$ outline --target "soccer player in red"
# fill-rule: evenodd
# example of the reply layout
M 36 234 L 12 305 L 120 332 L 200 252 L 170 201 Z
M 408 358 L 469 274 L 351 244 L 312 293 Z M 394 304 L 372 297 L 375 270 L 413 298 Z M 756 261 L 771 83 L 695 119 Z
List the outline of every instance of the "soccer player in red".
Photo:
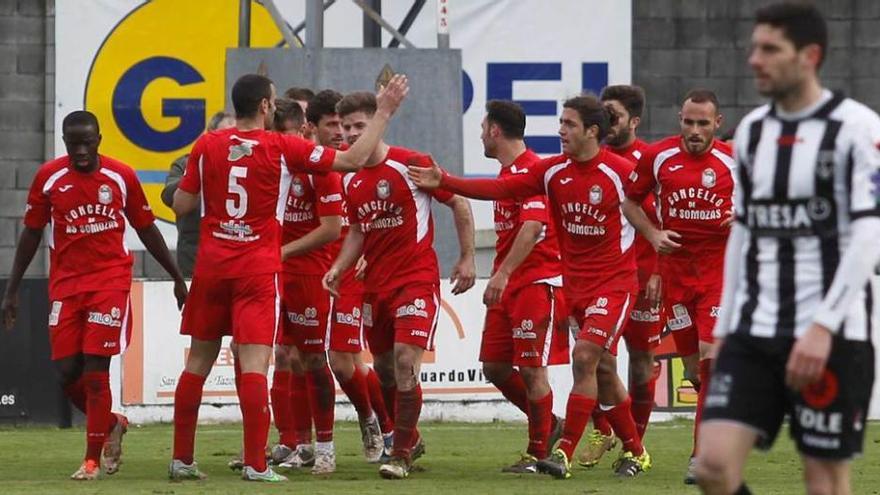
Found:
M 408 476 L 413 459 L 424 453 L 424 443 L 416 428 L 422 404 L 419 370 L 424 350 L 432 349 L 439 308 L 439 267 L 433 247 L 433 224 L 430 207 L 432 196 L 453 209 L 462 254 L 452 273 L 454 295 L 468 290 L 474 283 L 473 221 L 469 204 L 465 199 L 446 192 L 431 193 L 420 189 L 408 179 L 405 163 L 422 155 L 413 151 L 380 143 L 362 170 L 345 180 L 351 226 L 338 257 L 324 278 L 324 286 L 336 296 L 342 275 L 363 254 L 366 261 L 365 288 L 362 317 L 368 343 L 375 360 L 376 370 L 384 384 L 396 383 L 396 406 L 392 458 L 380 466 L 380 476 L 396 480 Z M 371 93 L 361 92 L 347 95 L 338 106 L 348 142 L 356 147 L 375 123 L 376 97 Z
M 524 198 L 545 193 L 548 197 L 558 229 L 562 256 L 565 297 L 571 315 L 580 329 L 572 355 L 574 383 L 567 405 L 565 424 L 559 446 L 550 456 L 537 462 L 538 470 L 560 478 L 571 477 L 571 459 L 597 401 L 600 390 L 614 408 L 608 412 L 609 420 L 623 443 L 624 451 L 614 464 L 614 469 L 619 476 L 631 477 L 650 468 L 651 460 L 638 435 L 627 402 L 628 395 L 616 372 L 602 379 L 606 382 L 601 389 L 597 380 L 597 369 L 602 355 L 616 343 L 636 298 L 638 286 L 633 244 L 635 232 L 621 213 L 625 181 L 635 168 L 631 162 L 599 147 L 616 117 L 593 96 L 578 96 L 564 102 L 559 131 L 564 154 L 539 161 L 524 173 L 496 179 L 463 179 L 442 173 L 435 164 L 431 168 L 411 167 L 409 175 L 419 187 L 443 189 L 477 199 Z
M 654 403 L 654 359 L 653 350 L 659 343 L 662 327 L 660 311 L 660 275 L 655 271 L 657 254 L 644 236 L 637 234 L 634 245 L 639 283 L 639 294 L 623 332 L 623 339 L 627 345 L 629 357 L 629 392 L 633 417 L 639 436 L 643 438 Z M 648 144 L 638 138 L 636 134 L 645 104 L 644 91 L 639 86 L 615 85 L 603 89 L 600 100 L 611 108 L 617 116 L 617 123 L 611 127 L 604 143 L 606 149 L 636 164 Z M 586 449 L 577 460 L 582 467 L 594 467 L 605 452 L 613 449 L 615 443 L 613 431 L 601 406 L 593 411 L 594 430 L 589 435 Z M 599 367 L 609 373 L 616 373 L 615 348 L 609 353 L 604 355 Z M 650 219 L 656 219 L 655 199 L 653 194 L 648 194 L 641 206 Z
M 556 230 L 549 216 L 546 196 L 537 195 L 523 200 L 506 199 L 494 202 L 495 231 L 497 235 L 496 254 L 492 275 L 483 296 L 483 302 L 488 307 L 483 332 L 480 354 L 484 375 L 515 405 L 527 415 L 529 439 L 527 451 L 519 461 L 502 471 L 513 473 L 535 473 L 537 460 L 547 457 L 549 446 L 562 434 L 562 421 L 552 414 L 553 398 L 547 375 L 547 366 L 569 363 L 567 310 L 562 292 L 562 271 Z M 486 105 L 487 113 L 483 120 L 481 137 L 485 156 L 496 159 L 501 163 L 500 177 L 524 173 L 541 159 L 527 148 L 523 139 L 526 122 L 525 114 L 519 105 L 510 101 L 491 100 Z
M 321 288 L 321 278 L 332 262 L 330 244 L 340 236 L 343 198 L 339 173 L 330 173 L 323 176 L 298 173 L 293 176 L 285 212 L 282 240 L 283 280 L 283 332 L 279 333 L 275 353 L 275 368 L 271 393 L 276 426 L 281 434 L 280 442 L 271 451 L 275 464 L 295 463 L 297 467 L 313 463 L 312 473 L 325 474 L 335 471 L 335 453 L 332 441 L 335 401 L 335 389 L 326 358 L 327 336 L 331 311 L 331 297 Z M 321 91 L 313 101 L 312 109 L 334 108 L 336 97 L 332 92 Z M 317 457 L 311 447 L 311 431 L 312 419 L 317 427 Z M 281 102 L 288 112 L 301 109 L 295 101 Z M 276 130 L 280 131 L 278 119 L 286 119 L 275 110 Z M 318 133 L 318 145 L 336 144 L 320 139 L 322 135 Z M 298 380 L 297 387 L 291 392 L 291 380 Z M 305 403 L 306 408 L 297 410 L 301 402 Z M 306 385 L 304 394 L 301 383 Z
M 46 224 L 51 227 L 46 241 L 50 248 L 49 294 L 51 309 L 48 322 L 52 357 L 60 370 L 62 388 L 71 402 L 86 415 L 86 452 L 82 465 L 70 478 L 77 480 L 95 480 L 103 472 L 110 475 L 116 473 L 120 464 L 122 437 L 127 427 L 126 416 L 111 412 L 112 401 L 108 375 L 111 357 L 124 351 L 132 330 L 130 297 L 132 256 L 124 242 L 126 219 L 150 253 L 174 279 L 174 292 L 180 308 L 186 299 L 187 289 L 182 275 L 168 251 L 134 170 L 118 161 L 98 153 L 101 138 L 98 120 L 91 112 L 75 111 L 64 117 L 62 128 L 67 154 L 42 165 L 34 178 L 28 197 L 24 223 L 2 305 L 3 317 L 8 330 L 14 325 L 18 303 L 18 288 L 23 275 L 40 244 Z
M 712 332 L 719 309 L 723 279 L 724 252 L 732 218 L 733 163 L 730 146 L 714 138 L 722 121 L 717 98 L 712 91 L 697 88 L 687 94 L 680 112 L 681 132 L 651 145 L 643 154 L 627 191 L 624 212 L 628 219 L 645 238 L 649 240 L 659 254 L 658 268 L 663 280 L 665 315 L 679 354 L 684 362 L 686 376 L 699 392 L 694 433 L 694 449 L 704 402 L 712 364 Z M 652 191 L 656 191 L 662 228 L 658 228 L 648 217 L 641 205 Z M 685 482 L 693 485 L 694 452 L 691 457 Z
M 347 151 L 339 153 L 296 137 L 268 131 L 274 112 L 275 88 L 267 77 L 251 74 L 238 79 L 232 88 L 232 100 L 236 113 L 235 128 L 205 134 L 195 144 L 174 201 L 174 211 L 179 215 L 194 209 L 200 200 L 204 204 L 199 249 L 190 299 L 184 310 L 181 332 L 192 337 L 191 347 L 175 393 L 175 433 L 173 459 L 168 471 L 172 479 L 200 479 L 204 477 L 193 460 L 195 430 L 204 381 L 219 353 L 222 336 L 231 334 L 238 347 L 241 375 L 238 390 L 244 425 L 244 468 L 241 475 L 245 480 L 274 482 L 285 480 L 267 466 L 264 453 L 269 429 L 268 394 L 266 374 L 280 320 L 281 227 L 291 174 L 303 171 L 325 174 L 331 170 L 359 170 L 378 142 L 390 118 L 409 90 L 404 75 L 394 78 L 380 95 L 379 124 L 364 136 L 365 140 Z

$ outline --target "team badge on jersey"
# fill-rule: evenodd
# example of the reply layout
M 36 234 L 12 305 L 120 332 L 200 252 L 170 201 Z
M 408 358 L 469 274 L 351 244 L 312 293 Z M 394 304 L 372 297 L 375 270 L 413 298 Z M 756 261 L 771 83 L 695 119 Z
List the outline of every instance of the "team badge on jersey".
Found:
M 710 168 L 708 168 L 703 171 L 702 176 L 702 185 L 707 188 L 711 188 L 715 186 L 717 178 L 715 171 Z
M 309 160 L 313 163 L 318 163 L 323 155 L 324 151 L 324 147 L 319 145 L 314 148 L 310 155 Z
M 299 177 L 294 177 L 292 184 L 292 189 L 294 196 L 298 197 L 302 197 L 304 194 L 304 187 L 302 182 Z
M 391 185 L 387 180 L 383 179 L 378 182 L 376 187 L 377 189 L 377 194 L 378 198 L 383 199 L 387 199 L 391 194 Z
M 603 194 L 601 188 L 598 184 L 594 184 L 590 189 L 589 196 L 589 202 L 593 205 L 597 205 L 601 203 Z
M 246 156 L 252 156 L 253 152 L 253 147 L 260 143 L 255 140 L 241 138 L 235 135 L 233 135 L 229 138 L 238 142 L 238 144 L 233 144 L 229 146 L 229 150 L 228 161 L 232 162 L 237 161 Z
M 816 173 L 820 179 L 829 180 L 832 177 L 834 168 L 834 152 L 826 150 L 824 151 L 819 151 L 817 156 Z
M 109 185 L 104 184 L 99 187 L 98 194 L 98 200 L 100 204 L 107 205 L 112 202 L 113 198 L 112 190 Z

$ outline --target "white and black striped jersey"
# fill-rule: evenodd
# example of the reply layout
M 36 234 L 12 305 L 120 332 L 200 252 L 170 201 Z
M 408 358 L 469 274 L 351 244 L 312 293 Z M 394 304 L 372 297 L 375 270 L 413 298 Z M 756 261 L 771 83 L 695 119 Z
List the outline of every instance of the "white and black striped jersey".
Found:
M 765 105 L 753 111 L 742 120 L 735 135 L 734 153 L 738 170 L 734 203 L 742 241 L 726 265 L 725 304 L 715 334 L 742 333 L 758 337 L 798 337 L 815 321 L 849 340 L 870 341 L 872 298 L 866 274 L 844 272 L 862 269 L 866 260 L 852 259 L 860 254 L 846 249 L 858 239 L 864 246 L 866 228 L 876 235 L 880 224 L 880 212 L 874 182 L 880 177 L 880 117 L 867 107 L 842 95 L 825 90 L 819 102 L 796 114 L 786 114 L 773 105 Z

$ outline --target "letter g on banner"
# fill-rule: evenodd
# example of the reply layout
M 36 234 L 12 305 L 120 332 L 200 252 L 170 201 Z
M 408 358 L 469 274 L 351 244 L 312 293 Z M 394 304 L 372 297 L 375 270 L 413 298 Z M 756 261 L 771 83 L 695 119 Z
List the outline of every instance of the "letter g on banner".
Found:
M 113 94 L 112 107 L 114 117 L 122 133 L 133 143 L 147 150 L 165 152 L 179 149 L 193 142 L 203 132 L 206 115 L 205 99 L 167 98 L 162 101 L 162 115 L 166 117 L 179 117 L 180 123 L 170 131 L 159 131 L 150 126 L 146 121 L 140 107 L 140 103 L 147 86 L 157 78 L 170 78 L 182 86 L 205 81 L 202 76 L 194 67 L 179 59 L 159 56 L 146 59 L 134 65 L 122 75 Z

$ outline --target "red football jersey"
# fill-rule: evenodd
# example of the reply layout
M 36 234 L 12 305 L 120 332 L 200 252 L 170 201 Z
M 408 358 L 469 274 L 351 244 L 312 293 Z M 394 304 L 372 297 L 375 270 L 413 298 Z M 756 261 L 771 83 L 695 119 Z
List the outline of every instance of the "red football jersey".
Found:
M 638 286 L 633 245 L 635 232 L 622 213 L 625 182 L 634 169 L 634 164 L 603 149 L 593 159 L 579 164 L 564 154 L 542 160 L 530 167 L 528 173 L 510 175 L 500 179 L 463 179 L 448 177 L 449 183 L 469 196 L 479 198 L 524 197 L 547 194 L 559 234 L 565 293 L 575 298 L 587 295 L 594 295 L 599 291 L 622 291 L 637 292 Z
M 194 194 L 201 193 L 202 215 L 200 226 L 200 239 L 194 274 L 217 278 L 237 278 L 280 271 L 281 226 L 292 175 L 299 172 L 326 173 L 331 170 L 336 152 L 297 137 L 258 129 L 246 131 L 232 128 L 204 134 L 195 144 L 189 157 L 185 173 L 178 186 L 181 190 Z
M 443 190 L 427 191 L 417 188 L 407 175 L 407 162 L 410 157 L 421 154 L 414 151 L 397 147 L 390 147 L 385 160 L 377 165 L 363 168 L 347 181 L 348 213 L 352 224 L 360 224 L 364 234 L 364 244 L 363 253 L 367 263 L 365 286 L 367 291 L 389 290 L 416 282 L 439 283 L 439 270 L 436 254 L 433 248 L 433 221 L 431 211 L 431 197 L 443 202 L 450 200 L 454 195 Z
M 493 203 L 495 232 L 497 236 L 493 274 L 508 255 L 523 223 L 527 221 L 537 221 L 544 225 L 542 236 L 526 258 L 511 274 L 506 290 L 512 291 L 520 287 L 539 281 L 560 278 L 562 273 L 557 234 L 549 214 L 546 196 L 538 195 L 523 199 L 511 199 L 497 200 Z M 530 150 L 525 150 L 511 165 L 500 170 L 498 177 L 503 178 L 511 175 L 527 173 L 529 168 L 540 162 L 540 157 Z
M 655 272 L 657 261 L 657 253 L 649 241 L 637 232 L 634 246 L 640 287 L 645 287 L 649 278 Z M 606 147 L 609 151 L 636 164 L 649 146 L 644 140 L 636 139 L 629 147 L 621 149 Z M 656 199 L 654 193 L 650 192 L 645 197 L 641 204 L 643 210 L 655 226 L 660 226 L 655 203 Z
M 691 154 L 682 146 L 680 135 L 674 135 L 653 144 L 645 151 L 638 164 L 637 170 L 628 186 L 627 196 L 637 201 L 643 201 L 650 192 L 655 191 L 658 196 L 659 215 L 663 228 L 673 230 L 683 237 L 678 241 L 683 247 L 672 256 L 690 257 L 696 252 L 706 249 L 724 249 L 730 228 L 720 226 L 732 208 L 732 197 L 734 182 L 733 171 L 735 166 L 730 146 L 716 139 L 708 151 L 697 156 Z
M 320 226 L 320 217 L 331 216 L 343 216 L 342 184 L 340 174 L 330 173 L 324 176 L 298 173 L 292 179 L 284 216 L 282 244 L 286 244 L 302 237 Z M 283 264 L 284 271 L 291 274 L 322 275 L 328 270 L 333 260 L 332 243 L 298 256 L 289 257 Z
M 128 166 L 107 156 L 99 155 L 99 167 L 91 173 L 82 173 L 69 163 L 69 156 L 64 156 L 46 163 L 38 170 L 30 189 L 24 221 L 26 228 L 41 229 L 50 223 L 50 231 L 46 239 L 50 252 L 49 290 L 51 299 L 59 299 L 84 292 L 103 290 L 130 290 L 133 257 L 124 244 L 125 218 L 135 230 L 147 227 L 154 223 L 154 217 L 135 172 Z
M 339 239 L 331 245 L 330 249 L 332 258 L 335 259 L 340 251 L 345 238 L 347 235 L 351 225 L 348 211 L 348 200 L 346 191 L 351 180 L 356 174 L 353 172 L 348 172 L 342 178 L 343 189 L 342 220 L 342 231 Z M 355 295 L 364 293 L 364 281 L 356 279 L 356 263 L 343 273 L 340 283 L 340 292 Z

